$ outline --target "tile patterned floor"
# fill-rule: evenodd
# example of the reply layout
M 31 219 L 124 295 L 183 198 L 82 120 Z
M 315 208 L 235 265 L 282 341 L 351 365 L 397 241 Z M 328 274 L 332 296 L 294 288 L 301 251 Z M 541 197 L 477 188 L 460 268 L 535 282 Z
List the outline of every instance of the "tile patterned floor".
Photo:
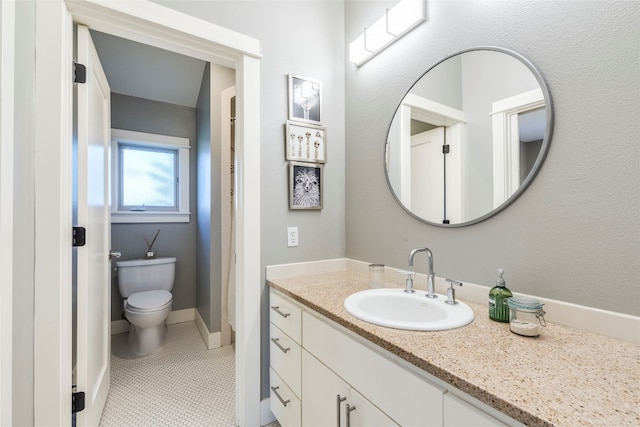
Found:
M 168 342 L 161 351 L 145 357 L 138 357 L 130 352 L 127 342 L 127 334 L 113 335 L 112 340 L 111 375 L 111 387 L 101 421 L 101 426 L 108 427 L 131 426 L 192 426 L 225 427 L 235 426 L 235 354 L 231 346 L 207 350 L 193 321 L 168 326 Z

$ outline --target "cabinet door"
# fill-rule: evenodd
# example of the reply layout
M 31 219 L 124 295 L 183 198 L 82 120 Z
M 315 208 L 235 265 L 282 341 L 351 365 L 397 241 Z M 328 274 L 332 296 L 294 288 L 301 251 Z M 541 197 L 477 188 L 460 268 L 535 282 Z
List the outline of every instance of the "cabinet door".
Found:
M 350 405 L 351 410 L 349 414 L 344 417 L 350 417 L 350 426 L 357 427 L 372 427 L 377 426 L 381 427 L 386 426 L 399 426 L 397 424 L 354 389 L 351 388 L 346 402 Z M 346 404 L 345 406 L 345 413 L 346 411 Z
M 342 398 L 346 398 L 349 393 L 349 387 L 337 376 L 307 351 L 302 350 L 302 425 L 306 427 L 327 427 L 338 426 L 338 418 L 341 418 L 341 426 L 345 426 L 345 412 L 346 400 L 338 402 L 338 395 Z
M 347 417 L 350 417 L 350 426 L 359 427 L 398 426 L 389 417 L 368 401 L 354 389 L 350 387 L 334 373 L 308 352 L 303 349 L 302 366 L 302 391 L 303 395 L 302 408 L 302 426 L 306 427 L 310 426 L 327 427 L 347 427 Z M 352 409 L 347 415 L 347 404 Z
M 379 352 L 343 332 L 338 325 L 334 326 L 328 322 L 303 311 L 303 347 L 342 379 L 365 396 L 367 400 L 383 411 L 399 424 L 406 426 L 442 426 L 442 397 L 445 389 L 427 381 L 384 356 Z

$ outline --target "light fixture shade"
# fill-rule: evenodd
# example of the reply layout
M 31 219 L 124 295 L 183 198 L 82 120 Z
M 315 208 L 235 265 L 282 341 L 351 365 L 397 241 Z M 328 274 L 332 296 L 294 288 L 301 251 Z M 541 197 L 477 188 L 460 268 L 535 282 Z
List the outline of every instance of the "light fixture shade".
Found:
M 372 55 L 372 53 L 365 50 L 364 45 L 365 45 L 364 38 L 364 33 L 363 33 L 350 44 L 349 49 L 349 60 L 355 64 L 359 64 L 363 63 L 366 59 Z
M 425 19 L 424 8 L 425 4 L 424 0 L 402 0 L 388 11 L 388 26 L 389 32 L 397 36 L 402 35 L 424 20 Z
M 366 28 L 364 32 L 365 50 L 372 52 L 376 52 L 381 50 L 393 40 L 395 36 L 387 31 L 387 15 L 385 14 L 382 18 L 378 19 L 371 27 Z
M 360 66 L 425 20 L 426 8 L 425 0 L 401 0 L 391 9 L 387 9 L 384 15 L 372 25 L 365 28 L 363 33 L 358 36 L 349 46 L 349 58 L 356 66 Z

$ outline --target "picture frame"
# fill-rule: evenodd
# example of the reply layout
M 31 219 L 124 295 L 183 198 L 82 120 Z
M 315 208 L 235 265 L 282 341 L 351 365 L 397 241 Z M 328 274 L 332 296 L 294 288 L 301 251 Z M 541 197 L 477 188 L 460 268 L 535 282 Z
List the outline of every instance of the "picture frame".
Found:
M 287 120 L 285 128 L 285 159 L 291 161 L 298 161 L 316 163 L 326 163 L 326 127 L 302 123 Z
M 289 179 L 289 208 L 292 210 L 321 210 L 323 206 L 323 187 L 324 165 L 317 163 L 292 162 L 290 162 Z
M 297 121 L 316 124 L 321 124 L 322 97 L 321 82 L 314 79 L 296 75 L 288 74 L 289 116 L 289 120 Z

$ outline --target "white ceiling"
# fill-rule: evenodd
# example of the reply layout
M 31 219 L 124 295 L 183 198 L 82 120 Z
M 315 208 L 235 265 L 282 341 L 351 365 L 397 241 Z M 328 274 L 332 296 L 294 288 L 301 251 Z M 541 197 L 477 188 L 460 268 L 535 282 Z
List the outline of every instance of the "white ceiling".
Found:
M 112 92 L 162 102 L 191 107 L 195 107 L 201 85 L 205 62 L 197 59 L 92 30 L 91 34 Z

